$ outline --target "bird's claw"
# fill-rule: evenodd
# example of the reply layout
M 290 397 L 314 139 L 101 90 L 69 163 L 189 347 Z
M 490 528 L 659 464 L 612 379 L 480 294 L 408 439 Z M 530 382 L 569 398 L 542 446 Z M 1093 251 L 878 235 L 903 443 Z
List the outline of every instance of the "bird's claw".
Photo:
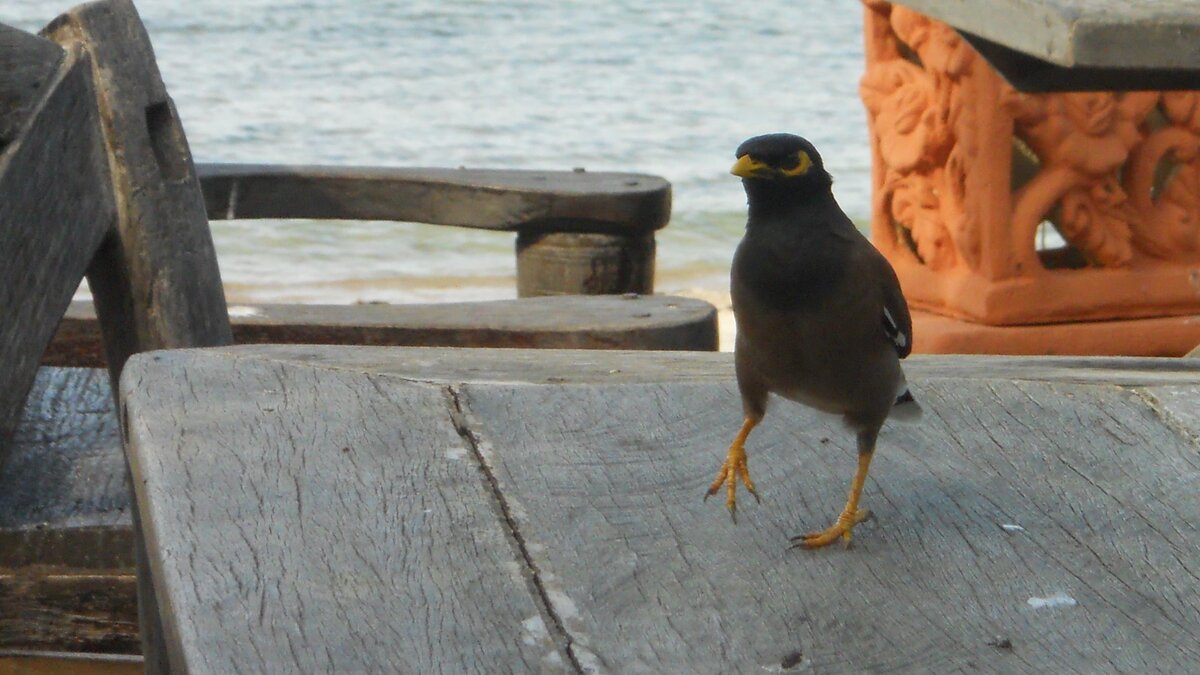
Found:
M 814 549 L 823 547 L 835 542 L 840 538 L 848 545 L 851 539 L 852 530 L 858 524 L 873 519 L 873 514 L 869 509 L 861 508 L 854 513 L 842 512 L 835 524 L 823 531 L 792 537 L 790 548 L 797 548 Z
M 737 524 L 737 505 L 736 492 L 739 479 L 760 504 L 761 499 L 750 476 L 745 452 L 743 448 L 735 446 L 731 447 L 726 459 L 713 482 L 705 494 L 704 501 L 716 494 L 724 484 L 727 492 L 726 504 L 733 522 Z

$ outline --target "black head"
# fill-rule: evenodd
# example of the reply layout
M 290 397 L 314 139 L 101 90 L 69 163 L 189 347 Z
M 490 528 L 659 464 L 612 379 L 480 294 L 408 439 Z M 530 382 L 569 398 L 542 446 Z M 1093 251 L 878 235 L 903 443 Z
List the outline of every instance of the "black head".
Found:
M 772 204 L 782 206 L 806 201 L 812 198 L 830 195 L 831 178 L 824 168 L 820 155 L 808 140 L 792 134 L 778 133 L 753 137 L 742 143 L 736 151 L 737 162 L 732 166 L 731 173 L 742 178 L 753 209 L 756 205 L 766 207 Z

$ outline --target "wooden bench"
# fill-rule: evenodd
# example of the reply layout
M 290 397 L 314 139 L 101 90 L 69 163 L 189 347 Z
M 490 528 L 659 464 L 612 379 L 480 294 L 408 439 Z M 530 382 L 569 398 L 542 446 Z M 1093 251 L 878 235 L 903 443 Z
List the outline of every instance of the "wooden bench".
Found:
M 210 219 L 323 219 L 409 221 L 516 233 L 518 295 L 651 293 L 653 289 L 655 247 L 654 232 L 668 225 L 671 205 L 671 185 L 659 176 L 625 173 L 459 169 L 202 164 L 197 167 Z
M 79 369 L 39 371 L 39 363 L 106 365 L 115 381 L 130 354 L 164 348 L 220 346 L 237 339 L 324 342 L 716 349 L 715 311 L 705 303 L 671 297 L 543 298 L 411 308 L 365 306 L 360 308 L 256 306 L 230 324 L 207 217 L 396 218 L 515 231 L 518 241 L 520 292 L 526 294 L 652 291 L 653 232 L 668 223 L 671 187 L 661 178 L 645 175 L 417 169 L 214 166 L 197 173 L 177 114 L 159 74 L 144 27 L 130 0 L 103 0 L 78 7 L 55 20 L 38 37 L 0 24 L 0 230 L 0 528 L 0 649 L 127 652 L 137 650 L 132 588 L 131 526 L 111 387 L 100 372 Z M 83 277 L 87 277 L 96 305 L 70 305 Z
M 1018 89 L 1029 91 L 1146 90 L 1200 89 L 1200 5 L 1185 1 L 1133 2 L 1126 0 L 892 0 L 958 29 L 970 43 Z
M 1195 631 L 1200 502 L 1193 498 L 1200 469 L 1200 364 L 1191 360 L 934 357 L 914 359 L 908 372 L 927 413 L 921 425 L 886 426 L 865 498 L 876 519 L 858 529 L 850 550 L 788 551 L 787 537 L 827 523 L 842 503 L 854 460 L 853 443 L 840 421 L 782 401 L 751 440 L 750 464 L 763 500 L 745 506 L 735 527 L 721 504 L 700 500 L 742 415 L 729 354 L 264 346 L 162 352 L 133 357 L 122 381 L 125 424 L 147 566 L 138 567 L 142 598 L 157 598 L 143 617 L 148 672 L 264 672 L 486 670 L 596 672 L 982 671 L 1012 672 L 1190 671 L 1200 658 Z
M 0 47 L 12 62 L 0 84 L 7 105 L 0 120 L 0 222 L 6 223 L 0 242 L 0 358 L 13 385 L 0 390 L 0 439 L 8 437 L 41 357 L 85 272 L 94 295 L 109 366 L 115 378 L 129 354 L 152 349 L 229 344 L 232 334 L 207 219 L 208 211 L 223 217 L 388 218 L 517 231 L 520 294 L 648 292 L 653 288 L 653 232 L 667 224 L 670 207 L 670 185 L 662 178 L 635 174 L 414 169 L 219 166 L 207 168 L 203 193 L 179 119 L 157 69 L 148 37 L 130 0 L 107 0 L 80 6 L 51 23 L 40 38 L 9 27 L 0 27 Z
M 552 296 L 500 301 L 403 305 L 377 304 L 345 305 L 244 304 L 230 307 L 233 337 L 236 344 L 294 343 L 301 344 L 348 344 L 390 346 L 515 347 L 540 348 L 680 350 L 716 351 L 716 308 L 704 301 L 673 296 L 628 294 L 601 296 Z M 68 309 L 42 359 L 43 366 L 103 367 L 103 337 L 91 302 L 74 302 Z

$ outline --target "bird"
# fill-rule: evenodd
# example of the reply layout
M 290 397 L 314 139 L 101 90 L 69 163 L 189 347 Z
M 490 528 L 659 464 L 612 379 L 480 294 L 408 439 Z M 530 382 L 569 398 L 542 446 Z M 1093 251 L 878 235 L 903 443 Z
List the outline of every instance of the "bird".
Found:
M 848 545 L 853 528 L 872 514 L 858 505 L 881 427 L 888 417 L 913 421 L 921 416 L 921 407 L 911 393 L 900 363 L 912 350 L 912 318 L 893 267 L 842 211 L 832 192 L 832 178 L 811 141 L 785 132 L 750 137 L 737 148 L 731 173 L 741 179 L 747 196 L 748 216 L 745 233 L 736 250 L 731 268 L 731 297 L 737 327 L 734 362 L 744 421 L 704 499 L 726 487 L 728 510 L 736 524 L 738 480 L 756 499 L 760 498 L 749 473 L 745 444 L 752 430 L 764 419 L 771 394 L 841 417 L 855 435 L 858 461 L 847 501 L 835 523 L 824 530 L 790 538 L 792 548 L 822 548 L 842 538 Z

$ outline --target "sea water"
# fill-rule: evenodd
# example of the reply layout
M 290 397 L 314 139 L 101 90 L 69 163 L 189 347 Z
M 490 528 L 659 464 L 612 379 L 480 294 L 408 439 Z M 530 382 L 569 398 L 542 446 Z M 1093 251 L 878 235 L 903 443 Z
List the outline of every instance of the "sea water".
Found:
M 219 162 L 471 167 L 647 172 L 664 176 L 674 185 L 673 220 L 658 236 L 657 291 L 682 292 L 724 303 L 730 259 L 745 223 L 745 198 L 738 180 L 728 173 L 736 146 L 748 136 L 774 131 L 800 132 L 816 144 L 835 179 L 835 194 L 855 222 L 865 222 L 869 212 L 869 154 L 865 116 L 857 91 L 863 65 L 860 3 L 854 0 L 670 0 L 657 2 L 548 0 L 514 2 L 345 0 L 136 0 L 166 84 L 177 105 L 196 161 Z M 212 228 L 227 292 L 233 302 L 419 302 L 515 297 L 514 235 L 407 223 L 271 221 L 215 221 Z M 0 5 L 0 22 L 35 31 L 75 0 L 10 0 Z

